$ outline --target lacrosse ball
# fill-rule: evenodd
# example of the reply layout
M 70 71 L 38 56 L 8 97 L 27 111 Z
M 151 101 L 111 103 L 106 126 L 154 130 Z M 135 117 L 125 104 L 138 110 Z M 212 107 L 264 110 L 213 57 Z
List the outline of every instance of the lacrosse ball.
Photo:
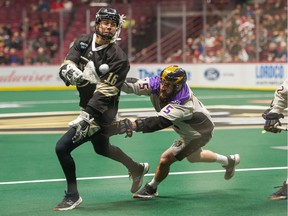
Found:
M 99 67 L 99 71 L 104 74 L 105 72 L 106 74 L 109 70 L 109 66 L 106 64 L 101 64 Z

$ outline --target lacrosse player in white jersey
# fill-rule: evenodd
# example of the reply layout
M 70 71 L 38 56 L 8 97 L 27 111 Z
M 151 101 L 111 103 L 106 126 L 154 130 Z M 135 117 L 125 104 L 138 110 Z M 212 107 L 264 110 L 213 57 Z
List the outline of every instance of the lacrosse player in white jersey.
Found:
M 228 180 L 232 178 L 235 172 L 235 168 L 240 162 L 240 154 L 226 156 L 218 154 L 203 148 L 209 141 L 212 137 L 214 124 L 208 112 L 204 106 L 193 93 L 186 82 L 187 76 L 185 70 L 176 65 L 166 67 L 161 73 L 160 76 L 156 76 L 139 80 L 135 78 L 127 78 L 121 90 L 127 93 L 133 93 L 137 95 L 146 95 L 150 96 L 151 101 L 158 115 L 153 117 L 149 117 L 142 119 L 140 118 L 131 123 L 133 131 L 147 133 L 152 132 L 172 126 L 174 130 L 179 136 L 179 140 L 175 141 L 161 156 L 153 179 L 137 192 L 133 194 L 133 198 L 152 198 L 158 196 L 157 189 L 158 185 L 168 176 L 170 167 L 174 162 L 183 160 L 185 157 L 190 163 L 199 162 L 216 162 L 222 165 L 226 170 L 224 178 Z
M 279 88 L 275 90 L 274 97 L 269 109 L 267 109 L 261 116 L 265 119 L 264 130 L 269 132 L 276 133 L 280 133 L 282 129 L 280 129 L 281 123 L 279 119 L 284 118 L 284 114 L 283 116 L 284 111 L 288 106 L 287 100 L 288 94 L 288 79 L 286 79 Z M 268 199 L 273 200 L 282 200 L 287 199 L 287 191 L 288 177 L 280 188 L 280 189 L 268 197 Z

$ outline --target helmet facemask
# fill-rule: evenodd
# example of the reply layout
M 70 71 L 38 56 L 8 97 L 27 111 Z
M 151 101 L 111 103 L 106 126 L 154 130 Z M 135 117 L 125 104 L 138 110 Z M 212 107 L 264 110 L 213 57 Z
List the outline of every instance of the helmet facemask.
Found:
M 178 92 L 182 89 L 186 82 L 187 78 L 186 72 L 183 69 L 176 65 L 172 65 L 174 66 L 169 66 L 167 67 L 161 72 L 160 77 L 161 82 L 160 93 L 160 101 L 163 102 L 168 102 L 174 98 Z
M 120 40 L 119 36 L 121 31 L 121 27 L 125 21 L 124 18 L 126 17 L 123 15 L 119 15 L 117 11 L 115 9 L 109 8 L 102 8 L 96 13 L 95 22 L 95 30 L 96 34 L 100 36 L 103 40 L 108 41 L 113 44 L 116 40 Z M 102 20 L 109 20 L 115 22 L 116 22 L 116 31 L 114 35 L 113 36 L 109 35 L 103 35 L 99 30 L 99 26 L 98 26 Z

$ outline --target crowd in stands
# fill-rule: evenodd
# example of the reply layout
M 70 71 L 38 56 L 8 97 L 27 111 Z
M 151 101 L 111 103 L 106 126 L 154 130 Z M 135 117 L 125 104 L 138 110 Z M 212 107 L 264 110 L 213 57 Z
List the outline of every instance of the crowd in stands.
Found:
M 258 61 L 265 62 L 287 62 L 287 38 L 288 34 L 287 25 L 287 4 L 286 0 L 254 0 L 249 3 L 243 4 L 238 4 L 224 21 L 222 16 L 212 22 L 208 22 L 205 28 L 206 35 L 202 34 L 196 36 L 192 35 L 187 38 L 186 47 L 184 52 L 180 49 L 168 57 L 165 61 L 170 62 L 212 63 L 225 62 L 254 62 Z M 27 0 L 30 4 L 26 9 L 28 14 L 24 20 L 20 13 L 18 26 L 0 22 L 0 65 L 23 65 L 36 64 L 41 65 L 54 63 L 53 59 L 59 50 L 59 19 L 45 19 L 42 15 L 49 15 L 45 17 L 52 17 L 60 11 L 64 12 L 67 19 L 72 20 L 75 1 L 67 0 Z M 0 0 L 0 10 L 12 9 L 12 3 L 17 4 L 15 0 Z M 90 3 L 90 0 L 80 0 L 84 4 Z M 145 41 L 144 36 L 139 41 Z
M 59 20 L 57 12 L 62 11 L 70 15 L 73 8 L 73 2 L 68 0 L 54 0 L 56 1 L 41 0 L 31 1 L 31 2 L 26 9 L 27 13 L 25 18 L 23 19 L 22 14 L 19 15 L 18 26 L 12 26 L 11 23 L 0 23 L 0 65 L 31 65 L 29 64 L 40 65 L 53 63 L 52 60 L 59 49 Z M 4 0 L 0 5 L 0 9 L 13 9 L 12 3 L 17 3 L 12 0 Z
M 244 4 L 238 4 L 223 24 L 223 18 L 220 18 L 212 25 L 207 24 L 206 29 L 206 37 L 202 34 L 197 37 L 187 37 L 185 52 L 186 62 L 201 63 L 243 62 L 257 62 L 258 60 L 262 62 L 288 62 L 287 47 L 287 38 L 288 34 L 287 25 L 287 2 L 284 0 L 267 0 L 265 1 L 256 1 Z M 167 58 L 165 62 L 183 62 L 183 54 L 181 49 Z M 258 17 L 259 19 L 259 24 L 256 29 L 256 23 Z M 225 33 L 223 38 L 223 28 Z M 257 50 L 257 46 L 260 48 Z

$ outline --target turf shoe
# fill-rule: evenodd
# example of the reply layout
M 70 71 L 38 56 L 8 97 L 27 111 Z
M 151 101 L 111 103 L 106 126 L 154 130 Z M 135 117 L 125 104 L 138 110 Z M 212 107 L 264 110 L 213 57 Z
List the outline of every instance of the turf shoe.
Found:
M 268 197 L 269 200 L 282 200 L 287 199 L 287 184 L 285 180 L 282 186 L 278 186 L 280 187 L 280 189 Z M 279 187 L 274 187 L 277 188 Z
M 133 183 L 132 184 L 131 189 L 131 193 L 134 193 L 138 191 L 141 187 L 143 183 L 143 179 L 145 174 L 149 171 L 149 164 L 147 163 L 140 163 L 140 170 L 133 172 L 129 172 L 129 177 L 132 178 Z
M 151 187 L 148 183 L 138 192 L 133 194 L 133 198 L 153 198 L 157 196 L 158 196 L 157 189 L 158 188 L 153 189 L 152 186 Z
M 58 211 L 71 210 L 73 209 L 82 203 L 82 199 L 79 195 L 78 193 L 67 193 L 65 190 L 65 195 L 63 199 L 53 210 Z
M 230 155 L 226 158 L 228 158 L 228 165 L 224 166 L 225 165 L 221 166 L 226 169 L 225 176 L 224 174 L 224 179 L 228 180 L 232 178 L 233 177 L 235 172 L 235 168 L 240 162 L 240 155 L 238 154 L 234 154 L 236 155 Z

